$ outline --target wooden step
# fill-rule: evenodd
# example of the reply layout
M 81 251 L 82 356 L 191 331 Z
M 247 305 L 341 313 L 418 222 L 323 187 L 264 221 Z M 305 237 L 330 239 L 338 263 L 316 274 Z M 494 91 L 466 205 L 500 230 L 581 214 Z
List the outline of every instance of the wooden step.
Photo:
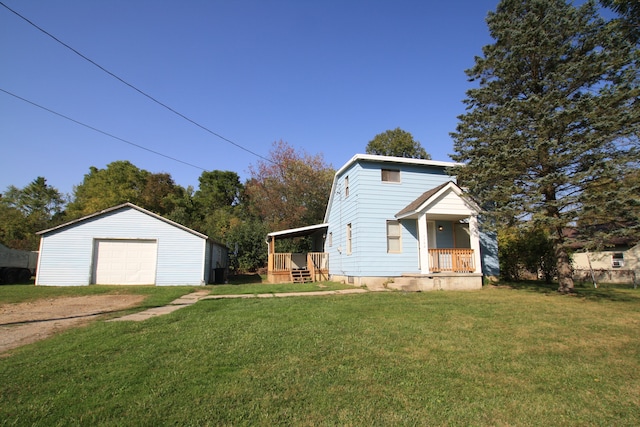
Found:
M 292 270 L 291 273 L 292 279 L 294 283 L 304 283 L 313 282 L 313 278 L 312 278 L 309 270 L 307 269 L 295 269 L 297 270 Z

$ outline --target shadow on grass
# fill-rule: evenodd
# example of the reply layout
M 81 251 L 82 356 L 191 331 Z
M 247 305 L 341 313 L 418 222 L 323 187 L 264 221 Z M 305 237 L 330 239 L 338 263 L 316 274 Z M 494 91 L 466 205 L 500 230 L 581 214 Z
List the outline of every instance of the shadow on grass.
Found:
M 577 297 L 595 300 L 601 299 L 606 300 L 623 302 L 640 301 L 640 289 L 634 289 L 633 284 L 599 284 L 597 289 L 592 283 L 582 282 L 576 282 L 574 286 L 574 292 L 567 297 Z M 501 282 L 496 285 L 498 287 L 508 287 L 512 289 L 536 293 L 561 295 L 558 291 L 558 283 L 547 283 L 540 281 L 519 281 L 517 282 Z
M 228 285 L 234 285 L 255 284 L 259 284 L 263 283 L 263 278 L 257 273 L 252 274 L 247 274 L 229 275 L 228 280 Z

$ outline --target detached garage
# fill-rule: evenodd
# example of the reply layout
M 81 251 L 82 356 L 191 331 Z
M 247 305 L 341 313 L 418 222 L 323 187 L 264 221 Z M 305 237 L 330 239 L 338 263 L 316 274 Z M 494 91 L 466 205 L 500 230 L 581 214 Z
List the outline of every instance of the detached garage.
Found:
M 94 284 L 143 285 L 205 285 L 223 277 L 228 265 L 228 249 L 224 245 L 214 242 L 204 235 L 130 203 L 126 203 L 41 232 L 40 253 L 36 275 L 36 285 L 67 286 L 78 286 Z

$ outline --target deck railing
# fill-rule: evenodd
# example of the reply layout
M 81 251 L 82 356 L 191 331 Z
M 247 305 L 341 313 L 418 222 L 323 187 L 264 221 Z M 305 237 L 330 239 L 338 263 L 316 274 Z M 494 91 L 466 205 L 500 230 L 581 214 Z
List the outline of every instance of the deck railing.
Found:
M 291 263 L 292 253 L 275 253 L 273 254 L 269 254 L 269 262 L 268 266 L 270 271 L 276 272 L 285 271 L 291 271 Z
M 472 249 L 429 249 L 430 259 L 430 268 L 432 272 L 453 272 L 466 273 L 475 271 L 474 258 L 474 254 Z
M 269 254 L 268 259 L 268 273 L 285 273 L 290 272 L 294 269 L 300 269 L 305 268 L 309 270 L 312 277 L 316 280 L 324 280 L 328 279 L 328 271 L 329 257 L 328 253 L 320 252 L 310 252 L 306 254 L 284 253 L 277 253 Z M 306 261 L 306 266 L 302 264 Z

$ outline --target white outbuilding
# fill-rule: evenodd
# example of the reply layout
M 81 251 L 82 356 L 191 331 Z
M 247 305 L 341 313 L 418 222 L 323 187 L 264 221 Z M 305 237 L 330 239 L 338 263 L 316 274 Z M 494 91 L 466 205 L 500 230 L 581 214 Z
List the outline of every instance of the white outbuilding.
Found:
M 223 281 L 228 267 L 228 247 L 210 239 L 205 235 L 130 203 L 125 203 L 38 233 L 41 237 L 35 285 L 68 286 L 80 286 L 94 284 L 142 285 L 202 285 Z

